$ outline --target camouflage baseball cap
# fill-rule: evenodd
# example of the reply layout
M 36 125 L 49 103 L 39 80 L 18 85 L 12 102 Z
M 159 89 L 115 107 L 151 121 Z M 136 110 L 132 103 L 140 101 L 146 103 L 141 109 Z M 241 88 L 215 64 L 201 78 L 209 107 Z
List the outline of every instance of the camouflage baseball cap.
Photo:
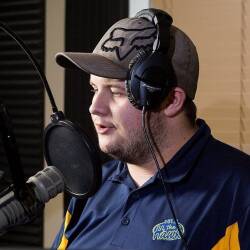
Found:
M 136 56 L 140 49 L 152 49 L 155 40 L 157 35 L 157 31 L 155 25 L 147 19 L 134 17 L 123 19 L 117 22 L 112 26 L 108 30 L 104 35 L 95 48 L 92 53 L 72 52 L 62 52 L 56 54 L 56 62 L 61 66 L 67 68 L 78 68 L 90 74 L 107 78 L 120 79 L 127 79 L 129 70 L 129 66 L 131 62 Z M 199 62 L 196 48 L 191 40 L 183 31 L 172 25 L 170 30 L 171 34 L 170 46 L 173 48 L 173 51 L 171 60 L 177 81 L 177 86 L 181 87 L 191 99 L 193 99 L 196 91 L 199 72 Z

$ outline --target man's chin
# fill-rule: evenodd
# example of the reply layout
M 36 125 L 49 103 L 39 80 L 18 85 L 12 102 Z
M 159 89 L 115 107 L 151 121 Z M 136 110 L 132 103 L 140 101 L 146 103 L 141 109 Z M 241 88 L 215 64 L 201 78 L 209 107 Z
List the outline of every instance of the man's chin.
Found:
M 114 146 L 110 143 L 106 143 L 101 141 L 99 141 L 99 146 L 102 152 L 107 153 L 105 154 L 109 154 L 111 150 Z
M 106 154 L 110 155 L 111 157 L 116 159 L 120 157 L 121 155 L 120 150 L 122 149 L 116 145 L 118 144 L 115 145 L 110 143 L 109 144 L 99 143 L 99 146 L 102 152 L 104 152 Z

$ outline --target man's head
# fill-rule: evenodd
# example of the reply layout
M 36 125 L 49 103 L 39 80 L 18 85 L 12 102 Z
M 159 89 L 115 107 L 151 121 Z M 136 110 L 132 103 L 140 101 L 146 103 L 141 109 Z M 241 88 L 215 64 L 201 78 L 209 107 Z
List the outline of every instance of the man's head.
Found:
M 98 135 L 100 145 L 102 150 L 126 161 L 128 156 L 124 155 L 125 152 L 137 152 L 137 159 L 148 154 L 148 149 L 140 145 L 144 144 L 144 137 L 141 130 L 141 112 L 129 103 L 128 97 L 128 93 L 125 89 L 125 81 L 130 80 L 131 64 L 143 62 L 149 56 L 153 54 L 155 49 L 152 47 L 157 47 L 156 41 L 159 41 L 158 36 L 166 36 L 158 32 L 169 32 L 168 30 L 157 26 L 156 22 L 143 17 L 123 19 L 114 24 L 103 36 L 92 53 L 59 53 L 56 58 L 57 62 L 62 66 L 69 68 L 79 68 L 91 74 L 91 83 L 95 93 L 90 110 Z M 166 72 L 170 72 L 169 68 L 171 68 L 175 77 L 168 78 L 176 81 L 168 83 L 171 87 L 167 94 L 170 97 L 162 103 L 169 106 L 166 111 L 153 113 L 151 125 L 154 135 L 159 145 L 163 144 L 164 133 L 166 133 L 165 122 L 163 116 L 173 117 L 177 115 L 185 109 L 184 105 L 186 99 L 191 100 L 194 98 L 197 85 L 199 66 L 197 53 L 195 47 L 190 39 L 180 30 L 174 26 L 170 26 L 169 50 L 166 53 Z M 162 79 L 156 74 L 153 80 L 154 83 L 163 85 L 166 83 L 160 83 L 154 79 Z M 146 54 L 146 58 L 143 54 L 143 60 L 141 60 L 141 53 Z M 147 85 L 147 81 L 142 81 L 142 85 Z M 149 86 L 149 92 L 153 89 Z M 118 152 L 122 146 L 122 152 Z
M 79 68 L 90 74 L 113 79 L 127 80 L 130 70 L 131 63 L 133 63 L 141 51 L 153 51 L 153 47 L 159 33 L 161 37 L 165 37 L 164 33 L 169 32 L 168 27 L 162 27 L 157 31 L 157 25 L 153 22 L 143 17 L 136 17 L 123 19 L 117 22 L 112 26 L 108 30 L 104 35 L 95 48 L 92 53 L 74 53 L 76 52 L 57 53 L 56 60 L 59 65 L 69 68 Z M 171 63 L 176 79 L 176 84 L 184 90 L 186 94 L 191 100 L 194 99 L 196 90 L 199 71 L 199 64 L 198 57 L 195 46 L 188 36 L 183 31 L 172 25 L 170 28 L 170 41 L 169 50 L 166 55 Z M 156 12 L 159 11 L 161 15 L 164 11 L 156 10 Z M 169 66 L 166 62 L 166 71 Z M 165 46 L 160 45 L 160 48 Z

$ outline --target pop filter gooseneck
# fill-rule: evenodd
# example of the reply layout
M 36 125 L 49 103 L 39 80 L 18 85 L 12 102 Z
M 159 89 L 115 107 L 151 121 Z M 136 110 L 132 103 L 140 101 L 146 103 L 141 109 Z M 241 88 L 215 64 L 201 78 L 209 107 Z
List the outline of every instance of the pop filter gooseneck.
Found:
M 41 69 L 38 63 L 28 48 L 20 38 L 4 23 L 0 22 L 0 28 L 15 40 L 28 57 L 34 66 L 40 77 L 47 93 L 52 107 L 51 123 L 46 128 L 44 134 L 44 154 L 48 165 L 52 165 L 59 169 L 64 177 L 65 185 L 65 191 L 74 196 L 80 198 L 86 198 L 94 194 L 101 184 L 101 166 L 100 151 L 92 142 L 82 130 L 81 127 L 65 119 L 63 112 L 58 110 L 45 75 Z

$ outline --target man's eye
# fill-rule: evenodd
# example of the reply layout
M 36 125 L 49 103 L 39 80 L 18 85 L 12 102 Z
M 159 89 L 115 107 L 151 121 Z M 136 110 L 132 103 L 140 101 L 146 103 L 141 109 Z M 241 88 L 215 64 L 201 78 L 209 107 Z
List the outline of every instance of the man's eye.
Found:
M 93 93 L 96 93 L 97 91 L 97 89 L 93 88 L 92 87 L 90 91 Z
M 113 96 L 122 96 L 123 94 L 119 92 L 113 91 L 111 92 Z
M 126 95 L 125 94 L 123 91 L 114 89 L 113 91 L 111 88 L 111 92 L 113 96 L 118 96 L 116 97 L 122 96 Z

